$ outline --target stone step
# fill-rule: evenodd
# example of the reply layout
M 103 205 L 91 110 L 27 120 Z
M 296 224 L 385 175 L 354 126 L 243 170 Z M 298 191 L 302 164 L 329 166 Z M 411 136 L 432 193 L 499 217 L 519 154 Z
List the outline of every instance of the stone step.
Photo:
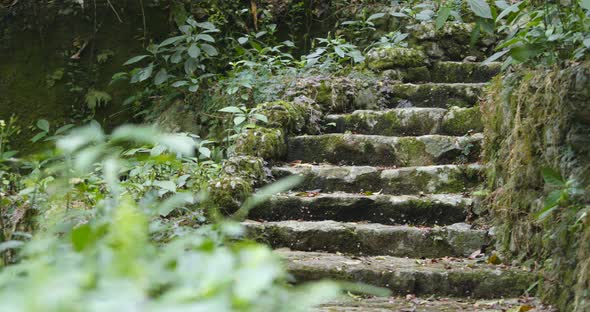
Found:
M 442 227 L 427 227 L 423 228 L 408 226 L 394 226 L 375 223 L 345 223 L 334 221 L 289 221 L 267 222 L 246 221 L 242 223 L 246 229 L 247 237 L 270 245 L 275 248 L 287 248 L 304 251 L 319 251 L 360 255 L 386 255 L 390 256 L 420 258 L 458 257 L 467 256 L 489 244 L 490 240 L 486 230 L 472 230 L 470 224 L 460 223 Z
M 297 282 L 302 282 L 323 279 L 330 279 L 364 283 L 389 289 L 396 294 L 451 296 L 477 298 L 497 298 L 511 296 L 520 296 L 536 281 L 537 276 L 533 273 L 517 268 L 480 263 L 474 260 L 448 258 L 429 260 L 422 260 L 384 256 L 370 257 L 352 257 L 336 254 L 282 250 L 276 252 L 283 257 L 289 270 Z
M 392 84 L 384 87 L 385 99 L 385 105 L 390 108 L 422 107 L 449 108 L 454 106 L 463 107 L 468 107 L 475 106 L 478 102 L 479 97 L 483 95 L 486 83 L 433 83 L 417 84 L 407 83 L 405 84 Z
M 302 78 L 298 83 L 298 88 L 305 94 L 314 99 L 322 111 L 330 113 L 348 113 L 357 110 L 379 110 L 390 108 L 427 107 L 432 108 L 472 107 L 477 105 L 481 96 L 483 96 L 487 83 L 425 83 L 421 84 L 409 83 L 403 83 L 396 79 L 381 75 L 360 73 L 347 76 L 331 76 L 321 75 Z
M 461 193 L 475 188 L 482 180 L 482 168 L 480 164 L 431 166 L 413 167 L 391 168 L 364 166 L 338 166 L 326 164 L 322 165 L 298 164 L 299 165 L 272 167 L 272 173 L 277 178 L 285 177 L 291 175 L 302 175 L 306 179 L 295 189 L 303 191 L 319 190 L 326 193 L 339 191 L 353 193 L 364 192 L 401 195 L 406 194 L 418 194 L 422 192 L 429 194 L 442 193 Z
M 436 62 L 429 66 L 427 65 L 402 69 L 391 69 L 383 72 L 384 77 L 386 77 L 408 83 L 423 83 L 427 82 L 440 83 L 482 83 L 490 81 L 493 77 L 500 73 L 501 67 L 501 63 L 496 62 L 489 64 L 483 64 L 479 62 Z
M 482 134 L 461 137 L 434 135 L 430 135 L 415 137 L 394 137 L 371 135 L 333 134 L 312 136 L 307 135 L 288 138 L 288 161 L 301 161 L 307 163 L 319 163 L 326 162 L 344 165 L 361 165 L 394 166 L 404 167 L 409 166 L 424 166 L 442 164 L 452 164 L 476 162 L 480 152 L 480 145 L 483 138 Z
M 377 111 L 371 110 L 358 110 L 350 114 L 334 114 L 326 116 L 327 128 L 329 132 L 341 133 L 348 132 L 362 134 L 392 136 L 412 136 L 434 134 L 455 135 L 459 136 L 464 135 L 470 132 L 481 132 L 483 129 L 479 108 L 477 107 L 465 108 L 454 107 L 448 110 L 440 108 L 408 108 L 384 110 Z
M 440 225 L 451 224 L 465 221 L 474 204 L 472 199 L 459 194 L 441 194 L 417 196 L 405 195 L 400 196 L 384 195 L 372 195 L 341 193 L 292 193 L 275 195 L 268 201 L 253 209 L 249 216 L 253 219 L 270 221 L 293 220 L 305 220 L 310 221 L 333 220 L 347 222 L 359 222 L 364 221 L 392 225 L 406 224 L 423 225 Z
M 555 310 L 542 304 L 540 300 L 528 297 L 495 299 L 479 299 L 439 297 L 426 296 L 422 297 L 418 297 L 411 295 L 406 296 L 388 297 L 353 297 L 345 298 L 324 304 L 316 308 L 314 311 L 319 312 L 389 312 L 393 311 L 412 312 L 442 312 L 461 311 L 465 312 L 469 311 L 486 312 L 511 311 L 523 311 L 529 308 L 536 312 L 556 312 Z

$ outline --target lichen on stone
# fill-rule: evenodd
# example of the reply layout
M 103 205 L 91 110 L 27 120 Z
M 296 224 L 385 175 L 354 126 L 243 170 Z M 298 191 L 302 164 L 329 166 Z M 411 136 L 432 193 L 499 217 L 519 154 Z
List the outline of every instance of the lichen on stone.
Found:
M 232 154 L 235 155 L 246 155 L 260 157 L 267 160 L 280 160 L 284 158 L 286 153 L 285 133 L 282 129 L 266 128 L 257 127 L 255 128 L 246 130 L 239 135 L 234 144 Z
M 221 176 L 210 181 L 208 185 L 208 197 L 205 203 L 210 208 L 216 208 L 221 209 L 221 212 L 226 213 L 230 213 L 235 212 L 252 193 L 253 192 L 252 179 L 231 174 L 223 173 Z
M 401 47 L 389 47 L 387 48 L 378 48 L 370 51 L 367 56 L 367 64 L 370 69 L 379 70 L 397 68 L 402 68 L 417 67 L 425 65 L 428 61 L 426 55 L 421 50 Z
M 278 128 L 283 129 L 287 134 L 316 133 L 319 129 L 319 124 L 313 124 L 314 119 L 313 116 L 319 121 L 321 114 L 312 104 L 301 101 L 294 102 L 279 101 L 263 103 L 258 105 L 259 112 L 268 118 L 268 123 L 264 125 L 271 128 Z

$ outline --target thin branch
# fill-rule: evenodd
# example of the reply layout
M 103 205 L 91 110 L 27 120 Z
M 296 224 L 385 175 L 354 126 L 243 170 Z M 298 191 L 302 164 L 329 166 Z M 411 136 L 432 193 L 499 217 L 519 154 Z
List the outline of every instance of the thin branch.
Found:
M 107 2 L 110 7 L 121 24 L 122 22 L 123 24 L 123 22 L 120 16 L 117 11 L 113 5 L 110 0 L 107 0 Z
M 145 11 L 144 7 L 143 0 L 139 0 L 141 8 L 142 13 L 143 29 L 144 31 L 143 42 L 144 40 L 143 44 L 144 48 L 146 46 L 147 34 L 147 27 Z

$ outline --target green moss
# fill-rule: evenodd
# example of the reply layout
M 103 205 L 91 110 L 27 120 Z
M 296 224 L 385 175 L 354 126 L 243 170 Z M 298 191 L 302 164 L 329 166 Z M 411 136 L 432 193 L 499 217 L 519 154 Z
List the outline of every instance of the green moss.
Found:
M 280 128 L 289 134 L 314 133 L 316 129 L 319 129 L 319 124 L 313 124 L 313 122 L 320 119 L 321 113 L 310 104 L 306 103 L 300 103 L 281 101 L 276 101 L 260 104 L 258 106 L 260 112 L 268 118 L 268 122 L 265 126 L 273 128 Z
M 399 143 L 398 154 L 400 158 L 399 160 L 401 166 L 412 166 L 429 165 L 433 164 L 433 160 L 426 151 L 426 146 L 423 142 L 419 141 L 414 138 L 410 137 L 404 137 L 399 139 Z
M 205 204 L 211 208 L 211 206 L 221 209 L 222 212 L 227 213 L 235 212 L 242 204 L 253 192 L 253 188 L 251 179 L 231 174 L 224 174 L 219 177 L 209 182 L 208 193 L 209 197 Z
M 370 69 L 376 70 L 380 70 L 396 68 L 403 68 L 423 66 L 427 61 L 426 55 L 422 51 L 414 49 L 399 47 L 393 47 L 389 48 L 382 48 L 371 50 L 367 56 L 367 64 Z
M 463 82 L 472 82 L 476 83 L 488 81 L 500 72 L 501 67 L 501 63 L 494 63 L 487 65 L 483 65 L 480 63 L 452 62 L 435 62 L 430 70 L 432 82 L 446 82 L 450 83 Z
M 264 128 L 257 128 L 253 129 L 249 129 L 240 134 L 235 143 L 233 153 L 235 155 L 246 155 L 260 157 L 269 160 L 280 160 L 284 158 L 286 153 L 286 147 L 284 131 L 280 129 Z
M 227 159 L 223 162 L 222 167 L 223 172 L 229 175 L 238 176 L 251 180 L 254 186 L 261 185 L 267 181 L 268 175 L 265 168 L 265 163 L 263 159 L 258 157 L 248 156 L 235 156 Z
M 498 245 L 506 256 L 527 263 L 533 262 L 541 264 L 542 281 L 539 285 L 539 293 L 542 298 L 557 305 L 562 311 L 584 311 L 588 309 L 589 296 L 587 291 L 590 280 L 588 272 L 590 255 L 590 243 L 586 239 L 590 232 L 588 220 L 576 223 L 582 207 L 590 205 L 590 185 L 588 177 L 590 173 L 590 159 L 587 154 L 572 149 L 572 138 L 589 133 L 589 125 L 578 120 L 579 113 L 588 107 L 586 97 L 578 97 L 580 90 L 589 90 L 590 66 L 586 63 L 566 69 L 559 68 L 530 70 L 522 69 L 508 76 L 494 80 L 481 107 L 486 140 L 484 146 L 484 159 L 488 164 L 488 184 L 492 187 L 486 203 L 497 226 Z M 557 169 L 564 178 L 577 180 L 583 191 L 566 207 L 559 207 L 545 222 L 541 222 L 535 217 L 543 206 L 543 199 L 552 188 L 544 184 L 541 173 L 543 166 Z
M 464 108 L 456 107 L 451 107 L 443 120 L 442 129 L 445 134 L 454 135 L 464 135 L 471 131 L 476 132 L 481 132 L 483 129 L 483 125 L 481 119 L 481 115 L 479 107 Z

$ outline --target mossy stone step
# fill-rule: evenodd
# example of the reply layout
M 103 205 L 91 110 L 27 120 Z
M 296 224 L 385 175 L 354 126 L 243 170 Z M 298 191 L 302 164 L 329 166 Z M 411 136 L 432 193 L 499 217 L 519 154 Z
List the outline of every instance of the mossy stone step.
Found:
M 390 289 L 394 294 L 404 295 L 408 294 L 419 295 L 456 296 L 476 298 L 492 298 L 520 296 L 538 279 L 536 275 L 522 269 L 478 263 L 474 260 L 458 259 L 452 259 L 422 260 L 384 256 L 372 257 L 350 257 L 342 255 L 325 253 L 282 250 L 276 251 L 284 258 L 288 269 L 298 282 L 324 279 L 328 278 L 353 282 L 360 282 Z
M 479 99 L 484 93 L 487 83 L 426 83 L 420 84 L 400 82 L 398 78 L 390 78 L 370 72 L 359 73 L 355 72 L 345 76 L 336 76 L 320 75 L 305 77 L 298 81 L 296 89 L 314 99 L 323 112 L 334 113 L 346 113 L 361 109 L 367 109 L 380 110 L 388 108 L 429 107 L 433 108 L 468 107 L 476 106 Z
M 450 109 L 434 108 L 407 108 L 384 110 L 377 111 L 371 110 L 358 110 L 350 114 L 334 114 L 326 116 L 327 127 L 328 131 L 340 133 L 347 132 L 362 134 L 366 134 L 392 136 L 410 136 L 434 134 L 455 135 L 459 136 L 464 135 L 470 132 L 481 132 L 483 129 L 480 112 L 478 107 L 463 108 L 458 107 L 454 107 Z
M 352 165 L 403 166 L 424 166 L 442 164 L 451 164 L 476 162 L 479 155 L 480 145 L 483 138 L 481 134 L 459 137 L 452 136 L 430 135 L 414 137 L 395 137 L 370 135 L 336 134 L 328 134 L 324 135 L 310 136 L 306 135 L 288 138 L 288 146 L 287 161 L 299 161 L 310 163 L 318 163 L 327 162 L 335 164 Z
M 477 104 L 479 97 L 483 95 L 484 90 L 486 83 L 433 83 L 417 84 L 407 83 L 405 84 L 392 84 L 384 87 L 385 98 L 386 106 L 390 108 L 421 107 L 449 108 L 454 106 L 463 107 L 470 107 Z
M 466 218 L 473 205 L 473 200 L 460 194 L 434 194 L 417 196 L 409 195 L 394 196 L 377 194 L 373 195 L 342 193 L 322 193 L 318 194 L 312 193 L 293 193 L 275 195 L 268 201 L 253 209 L 250 213 L 249 218 L 269 221 L 296 220 L 319 221 L 323 220 L 352 221 L 366 221 L 392 225 L 406 224 L 425 225 L 442 225 L 463 222 Z
M 402 225 L 398 226 L 386 225 L 375 223 L 346 223 L 328 220 L 326 221 L 293 221 L 263 222 L 249 221 L 243 222 L 248 237 L 268 244 L 275 248 L 281 248 L 286 247 L 294 250 L 336 252 L 357 255 L 382 255 L 418 258 L 435 258 L 452 256 L 457 257 L 467 256 L 489 244 L 490 240 L 485 230 L 473 230 L 469 224 L 459 223 L 442 227 L 416 227 Z
M 385 67 L 382 73 L 383 77 L 409 83 L 482 83 L 490 81 L 493 77 L 500 73 L 501 63 L 497 63 L 485 64 L 477 62 L 450 62 L 435 62 L 429 65 L 425 63 L 424 65 L 405 68 L 400 68 L 393 65 Z
M 372 297 L 368 298 L 358 297 L 349 297 L 338 300 L 322 305 L 313 311 L 320 312 L 389 312 L 394 311 L 411 312 L 456 312 L 460 311 L 465 312 L 469 311 L 486 312 L 513 311 L 520 311 L 524 310 L 528 307 L 532 308 L 536 312 L 556 312 L 555 310 L 543 305 L 538 299 L 529 297 L 494 299 L 479 299 L 439 297 L 426 296 L 422 297 L 408 296 L 399 296 L 395 297 Z
M 477 186 L 482 180 L 482 169 L 480 164 L 456 165 L 448 165 L 413 167 L 391 168 L 364 166 L 338 166 L 326 164 L 322 165 L 298 164 L 299 165 L 272 167 L 272 174 L 278 178 L 293 175 L 301 175 L 306 179 L 295 189 L 300 191 L 320 190 L 325 193 L 332 192 L 365 192 L 396 195 L 425 193 L 429 194 L 442 193 L 459 193 L 471 190 Z

